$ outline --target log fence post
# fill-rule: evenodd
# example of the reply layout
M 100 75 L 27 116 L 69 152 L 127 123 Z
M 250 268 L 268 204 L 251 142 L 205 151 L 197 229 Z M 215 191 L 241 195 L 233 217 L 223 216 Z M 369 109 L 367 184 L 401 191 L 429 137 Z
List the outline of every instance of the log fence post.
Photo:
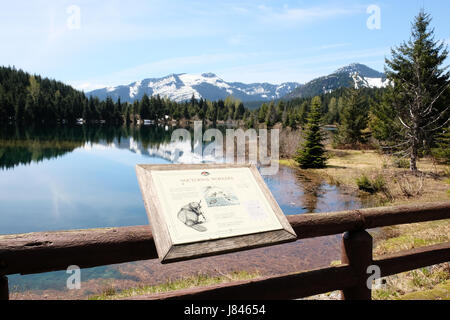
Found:
M 372 236 L 366 230 L 362 230 L 358 231 L 348 231 L 343 234 L 341 252 L 341 262 L 344 264 L 348 264 L 354 271 L 358 279 L 357 285 L 341 290 L 341 298 L 345 300 L 371 300 L 371 290 L 367 284 L 368 275 L 367 273 L 367 269 L 373 262 L 372 254 L 373 244 Z
M 9 300 L 9 293 L 8 282 L 8 278 L 5 276 L 0 275 L 0 300 Z

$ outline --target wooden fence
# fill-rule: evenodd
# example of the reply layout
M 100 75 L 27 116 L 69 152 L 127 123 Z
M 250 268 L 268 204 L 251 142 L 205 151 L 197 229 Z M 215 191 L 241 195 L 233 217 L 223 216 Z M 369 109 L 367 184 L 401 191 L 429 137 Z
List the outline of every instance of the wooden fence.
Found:
M 135 299 L 294 299 L 341 289 L 343 299 L 371 300 L 371 291 L 366 284 L 368 276 L 366 267 L 376 264 L 380 269 L 382 277 L 435 264 L 450 261 L 450 242 L 405 251 L 379 257 L 372 259 L 372 238 L 366 230 L 385 226 L 445 219 L 450 219 L 450 201 L 425 204 L 376 208 L 337 212 L 288 216 L 288 220 L 300 239 L 339 234 L 343 233 L 341 256 L 342 265 L 292 274 L 266 277 L 223 284 L 200 288 L 195 288 L 148 296 L 139 296 Z M 84 268 L 142 260 L 157 259 L 157 254 L 153 237 L 149 226 L 126 227 L 46 232 L 0 236 L 0 300 L 8 299 L 9 295 L 7 275 L 39 273 L 60 270 L 66 270 L 68 266 L 75 265 Z

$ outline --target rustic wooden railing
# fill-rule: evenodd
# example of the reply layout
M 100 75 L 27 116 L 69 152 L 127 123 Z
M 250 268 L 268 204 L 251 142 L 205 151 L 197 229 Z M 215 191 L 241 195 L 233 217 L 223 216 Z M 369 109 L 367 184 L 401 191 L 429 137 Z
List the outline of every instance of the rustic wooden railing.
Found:
M 292 274 L 266 277 L 200 288 L 189 289 L 149 296 L 140 296 L 135 299 L 294 299 L 341 289 L 343 299 L 371 299 L 371 292 L 366 283 L 368 277 L 367 266 L 378 265 L 382 277 L 431 265 L 450 261 L 450 242 L 405 251 L 379 257 L 372 259 L 372 238 L 366 230 L 379 227 L 444 219 L 450 219 L 450 201 L 425 204 L 376 208 L 317 214 L 305 214 L 288 216 L 288 220 L 300 239 L 344 233 L 342 240 L 342 265 Z M 82 268 L 158 258 L 152 234 L 148 226 L 127 227 L 47 232 L 0 236 L 0 300 L 9 298 L 7 275 L 39 273 L 66 269 L 71 265 L 76 265 Z

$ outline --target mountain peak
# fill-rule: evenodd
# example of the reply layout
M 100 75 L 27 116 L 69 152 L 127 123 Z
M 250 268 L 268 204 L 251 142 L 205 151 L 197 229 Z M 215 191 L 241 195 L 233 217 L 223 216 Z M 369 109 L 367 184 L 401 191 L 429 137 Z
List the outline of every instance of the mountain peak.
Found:
M 224 81 L 215 74 L 211 72 L 199 74 L 190 74 L 186 73 L 178 74 L 172 74 L 159 78 L 151 78 L 135 82 L 127 86 L 100 89 L 89 92 L 90 95 L 96 96 L 101 99 L 105 99 L 109 96 L 116 100 L 119 98 L 123 101 L 130 102 L 141 99 L 144 94 L 149 96 L 154 95 L 159 95 L 178 102 L 189 100 L 194 95 L 197 99 L 202 98 L 213 101 L 220 99 L 224 99 L 231 95 L 244 102 L 255 101 L 268 101 L 281 98 L 299 86 L 301 85 L 295 82 L 282 84 L 256 83 L 249 84 Z
M 373 69 L 365 65 L 358 63 L 353 63 L 338 69 L 333 73 L 327 76 L 317 78 L 312 80 L 304 85 L 297 88 L 284 98 L 290 99 L 300 97 L 311 97 L 313 96 L 332 92 L 337 89 L 342 87 L 367 88 L 378 88 L 385 87 L 388 83 L 384 74 Z
M 363 64 L 357 63 L 353 63 L 338 69 L 333 73 L 335 74 L 339 74 L 343 73 L 350 74 L 355 74 L 355 73 L 363 77 L 374 78 L 383 78 L 384 74 L 373 69 Z

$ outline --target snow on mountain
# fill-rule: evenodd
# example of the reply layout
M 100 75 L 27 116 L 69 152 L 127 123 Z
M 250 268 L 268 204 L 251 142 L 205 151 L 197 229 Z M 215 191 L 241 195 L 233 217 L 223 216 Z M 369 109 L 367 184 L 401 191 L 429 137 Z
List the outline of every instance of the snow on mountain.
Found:
M 202 98 L 212 100 L 224 99 L 231 95 L 243 101 L 259 101 L 276 99 L 280 98 L 301 85 L 298 83 L 290 82 L 277 85 L 266 83 L 260 83 L 246 84 L 238 82 L 226 82 L 213 73 L 205 73 L 201 74 L 174 74 L 159 78 L 152 78 L 139 81 L 126 85 L 95 90 L 87 94 L 104 99 L 109 96 L 116 100 L 119 98 L 123 101 L 131 102 L 137 99 L 141 99 L 144 94 L 151 95 L 159 95 L 178 102 L 189 100 L 194 95 L 197 99 Z
M 341 68 L 329 75 L 314 79 L 304 85 L 297 88 L 283 98 L 290 99 L 300 97 L 309 97 L 326 93 L 330 93 L 337 89 L 342 87 L 367 88 L 381 88 L 388 85 L 388 81 L 383 73 L 377 71 L 362 64 L 354 63 Z
M 257 83 L 247 84 L 239 82 L 226 82 L 213 73 L 193 74 L 173 74 L 160 78 L 151 78 L 124 85 L 100 89 L 88 92 L 88 95 L 96 96 L 102 100 L 109 96 L 115 100 L 119 98 L 123 101 L 131 102 L 141 99 L 146 93 L 148 96 L 157 95 L 179 102 L 189 100 L 193 96 L 198 99 L 202 98 L 213 101 L 232 95 L 244 102 L 267 101 L 281 98 L 288 99 L 300 97 L 309 97 L 331 92 L 342 87 L 351 87 L 360 88 L 364 87 L 379 88 L 387 86 L 388 82 L 384 74 L 362 64 L 354 63 L 337 70 L 329 75 L 314 79 L 304 85 L 294 82 L 287 82 L 279 85 L 267 83 Z

